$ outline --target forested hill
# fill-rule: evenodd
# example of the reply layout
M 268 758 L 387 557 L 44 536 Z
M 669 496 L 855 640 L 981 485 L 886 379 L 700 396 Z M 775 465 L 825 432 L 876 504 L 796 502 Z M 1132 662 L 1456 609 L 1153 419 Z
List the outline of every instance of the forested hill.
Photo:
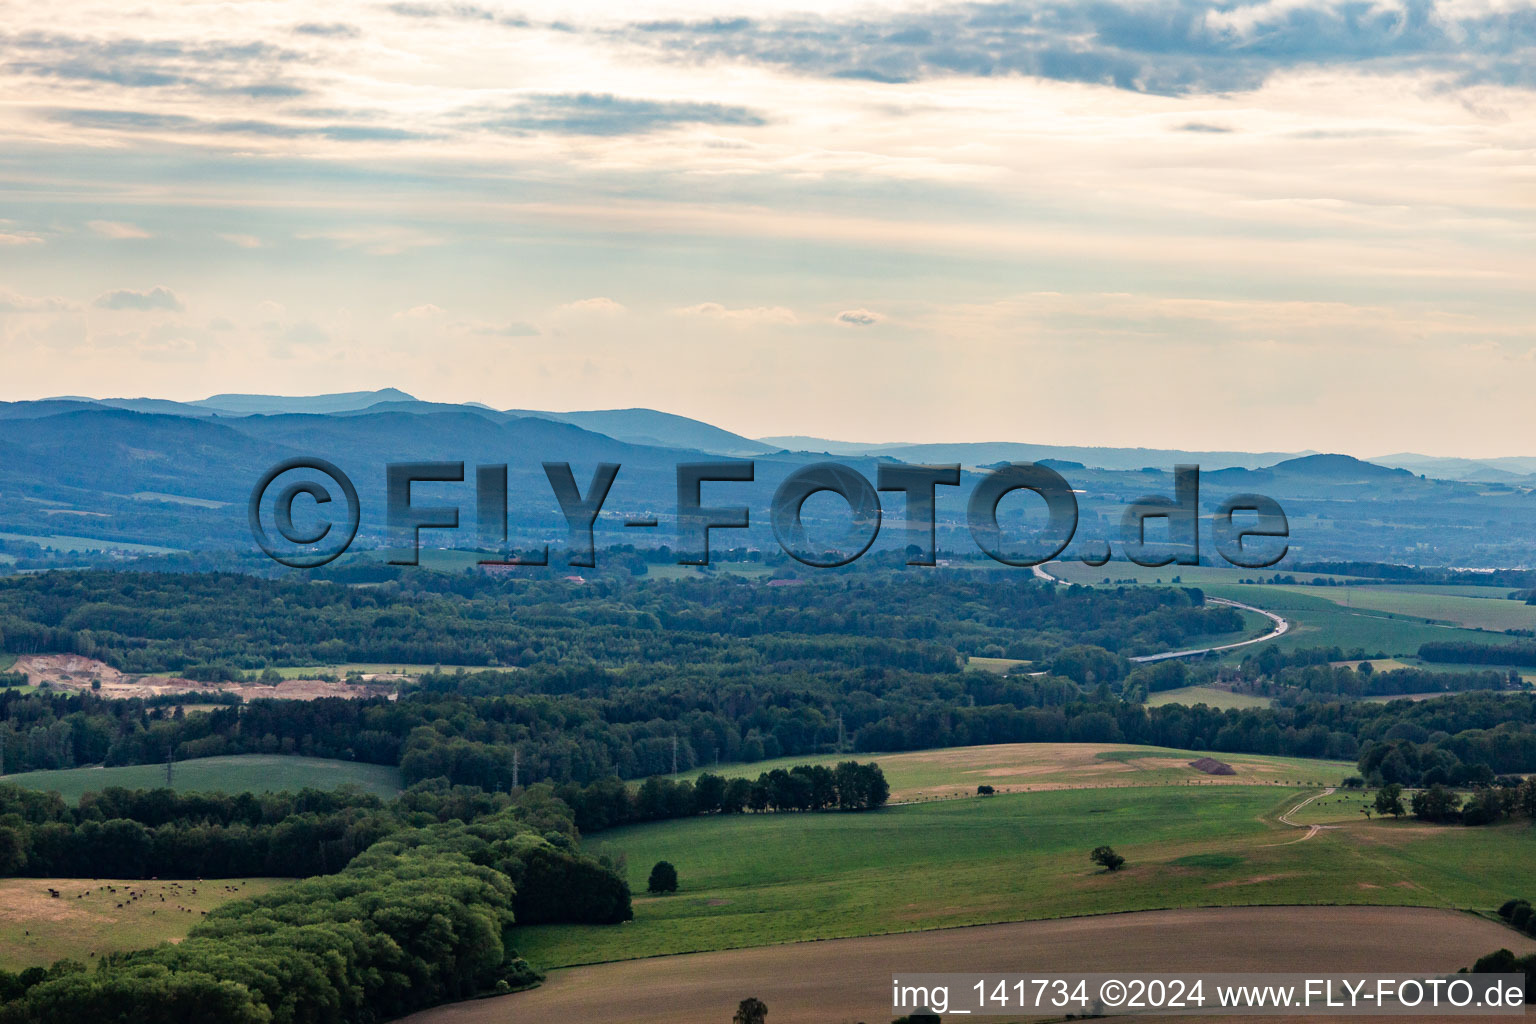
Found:
M 1187 748 L 1354 759 L 1378 742 L 1412 743 L 1403 761 L 1462 779 L 1536 769 L 1536 698 L 1475 692 L 1415 705 L 1331 702 L 1330 695 L 1383 692 L 1379 681 L 1360 670 L 1266 652 L 1235 668 L 1229 685 L 1287 688 L 1285 707 L 1237 711 L 1142 704 L 1146 692 L 1182 680 L 1183 665 L 1132 666 L 1124 655 L 1189 643 L 1188 638 L 1241 625 L 1232 609 L 1204 607 L 1199 591 L 1170 588 L 1052 588 L 1006 574 L 826 575 L 789 588 L 733 578 L 663 581 L 601 576 L 584 585 L 424 573 L 373 588 L 228 576 L 60 573 L 0 581 L 0 625 L 6 649 L 86 652 L 129 668 L 254 673 L 269 666 L 352 660 L 519 666 L 473 674 L 429 674 L 397 700 L 265 701 L 188 714 L 157 702 L 47 693 L 0 692 L 0 733 L 6 770 L 140 763 L 241 753 L 300 753 L 401 766 L 408 783 L 439 777 L 489 790 L 508 788 L 514 778 L 588 782 L 609 775 L 645 777 L 679 768 L 841 750 L 877 751 L 1031 741 L 1135 742 Z M 1028 659 L 1042 675 L 965 671 L 960 655 Z
M 616 574 L 596 576 L 585 584 L 421 572 L 366 589 L 294 578 L 271 580 L 233 574 L 168 574 L 86 572 L 0 577 L 0 649 L 14 654 L 71 653 L 97 658 L 127 672 L 175 672 L 216 663 L 240 670 L 348 662 L 513 666 L 568 664 L 775 667 L 880 667 L 939 673 L 959 671 L 961 657 L 995 652 L 1006 657 L 1037 659 L 1074 644 L 1092 644 L 1128 657 L 1169 648 L 1195 638 L 1238 631 L 1243 621 L 1231 608 L 1206 606 L 1198 590 L 1053 588 L 1020 576 L 967 572 L 937 574 L 821 575 L 790 588 L 736 577 L 690 581 L 643 580 Z

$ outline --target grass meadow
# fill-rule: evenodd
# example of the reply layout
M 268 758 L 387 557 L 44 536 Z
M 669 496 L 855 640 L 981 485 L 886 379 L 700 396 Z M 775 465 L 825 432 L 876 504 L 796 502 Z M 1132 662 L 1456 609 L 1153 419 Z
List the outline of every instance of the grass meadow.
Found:
M 1434 827 L 1407 821 L 1358 820 L 1303 840 L 1306 832 L 1275 820 L 1315 790 L 1297 787 L 1148 785 L 1134 788 L 1064 789 L 898 806 L 863 814 L 746 815 L 673 821 L 617 829 L 591 837 L 588 849 L 625 855 L 632 887 L 641 894 L 651 865 L 664 858 L 677 866 L 682 888 L 673 896 L 636 898 L 634 921 L 619 928 L 549 925 L 518 930 L 519 952 L 541 967 L 816 939 L 1176 907 L 1324 904 L 1489 908 L 1530 887 L 1528 866 L 1536 849 L 1536 831 L 1525 823 L 1487 828 Z M 1114 846 L 1129 861 L 1122 871 L 1106 874 L 1088 861 L 1088 851 L 1103 842 Z
M 1118 561 L 1097 569 L 1069 561 L 1048 565 L 1051 575 L 1076 584 L 1103 585 L 1103 579 L 1133 579 L 1143 584 L 1170 585 L 1177 575 L 1184 585 L 1200 586 L 1208 595 L 1242 602 L 1282 614 L 1293 623 L 1288 633 L 1272 642 L 1286 650 L 1338 646 L 1347 651 L 1355 649 L 1413 658 L 1421 644 L 1432 641 L 1487 643 L 1509 642 L 1501 630 L 1536 628 L 1536 608 L 1506 599 L 1508 588 L 1399 585 L 1332 587 L 1240 583 L 1275 572 L 1203 566 L 1146 568 Z M 1224 657 L 1238 660 L 1254 651 L 1244 647 Z
M 1268 708 L 1274 703 L 1271 698 L 1236 693 L 1213 686 L 1201 686 L 1197 685 L 1178 688 L 1153 693 L 1148 696 L 1146 704 L 1152 707 L 1178 703 L 1191 706 L 1202 703 L 1221 710 L 1252 708 Z
M 239 755 L 186 760 L 174 764 L 173 787 L 176 791 L 225 793 L 297 791 L 306 787 L 329 790 L 350 784 L 389 800 L 402 789 L 399 768 L 345 761 L 278 755 Z M 82 794 L 116 786 L 132 789 L 162 788 L 165 784 L 164 764 L 28 772 L 0 777 L 0 781 L 39 791 L 57 790 L 69 803 L 77 802 Z
M 845 754 L 790 757 L 758 762 L 707 767 L 680 774 L 675 778 L 693 780 L 705 770 L 727 777 L 754 778 L 770 770 L 804 764 L 832 765 L 848 759 L 878 762 L 889 783 L 893 803 L 975 796 L 978 785 L 987 784 L 1004 793 L 1070 788 L 1236 785 L 1328 787 L 1355 772 L 1355 765 L 1344 762 L 1225 753 L 1218 758 L 1234 768 L 1233 776 L 1212 776 L 1189 766 L 1189 762 L 1205 756 L 1202 752 L 1122 744 L 1042 743 L 989 745 L 882 754 Z
M 92 968 L 105 955 L 182 939 L 207 911 L 236 899 L 257 896 L 285 882 L 281 879 L 255 878 L 222 880 L 138 881 L 75 879 L 8 878 L 0 881 L 0 969 L 15 971 L 68 958 Z M 58 899 L 48 895 L 51 888 L 60 892 Z

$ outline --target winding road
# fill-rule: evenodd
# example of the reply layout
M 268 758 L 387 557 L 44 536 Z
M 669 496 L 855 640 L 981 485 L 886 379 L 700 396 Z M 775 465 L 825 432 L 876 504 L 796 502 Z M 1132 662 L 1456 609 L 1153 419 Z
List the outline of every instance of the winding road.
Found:
M 1290 622 L 1278 614 L 1261 608 L 1222 598 L 1206 597 L 1207 603 L 1227 606 L 1261 615 L 1271 620 L 1273 627 L 1269 632 L 1260 636 L 1229 644 L 1193 649 L 1163 652 L 1128 658 L 1131 663 L 1149 663 L 1172 659 L 1189 658 L 1231 650 L 1275 639 L 1290 630 Z M 1058 585 L 1070 587 L 1076 584 L 1052 575 L 1040 565 L 1034 565 L 1031 570 L 1038 579 Z

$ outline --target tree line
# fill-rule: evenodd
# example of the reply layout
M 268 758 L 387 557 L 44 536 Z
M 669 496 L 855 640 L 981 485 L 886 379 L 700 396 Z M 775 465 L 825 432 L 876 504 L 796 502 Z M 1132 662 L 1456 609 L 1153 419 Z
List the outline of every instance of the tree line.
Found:
M 877 763 L 863 764 L 850 760 L 831 768 L 821 765 L 798 765 L 788 769 L 777 768 L 759 775 L 756 780 L 704 772 L 695 781 L 650 777 L 634 790 L 615 776 L 585 786 L 569 783 L 556 787 L 553 794 L 571 808 L 578 828 L 585 834 L 624 824 L 711 814 L 739 814 L 747 811 L 760 812 L 860 811 L 877 809 L 887 802 L 891 790 Z

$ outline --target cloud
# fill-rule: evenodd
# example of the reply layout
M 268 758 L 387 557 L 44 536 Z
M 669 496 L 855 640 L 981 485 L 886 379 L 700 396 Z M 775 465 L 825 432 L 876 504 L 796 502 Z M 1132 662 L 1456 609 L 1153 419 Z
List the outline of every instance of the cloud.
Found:
M 593 297 L 566 303 L 556 308 L 561 312 L 588 313 L 595 313 L 603 315 L 615 315 L 626 311 L 626 307 L 620 303 L 608 297 Z
M 527 323 L 513 321 L 505 324 L 482 324 L 466 325 L 471 332 L 478 335 L 508 337 L 531 337 L 541 335 L 540 329 Z
M 1449 73 L 1457 83 L 1536 87 L 1536 65 L 1530 51 L 1536 44 L 1536 20 L 1528 6 L 1403 0 L 1367 3 L 1356 0 L 1108 0 L 1086 4 L 1074 0 L 952 4 L 877 18 L 793 16 L 762 19 L 645 22 L 611 30 L 625 40 L 688 61 L 743 61 L 780 67 L 808 75 L 896 84 L 937 77 L 1029 76 L 1165 94 L 1256 89 L 1277 71 L 1314 65 L 1383 71 L 1426 70 Z
M 136 310 L 140 311 L 159 310 L 180 311 L 186 309 L 183 301 L 171 290 L 162 286 L 157 286 L 146 292 L 124 289 L 119 289 L 105 293 L 96 299 L 94 305 L 99 308 L 115 310 Z
M 503 15 L 477 4 L 457 2 L 397 2 L 386 6 L 389 11 L 400 16 L 422 19 L 435 19 L 490 22 L 509 27 L 519 28 L 528 27 L 531 23 L 524 18 L 514 15 Z
M 361 35 L 361 30 L 352 25 L 339 22 L 321 23 L 311 22 L 295 25 L 292 31 L 297 34 L 323 37 L 342 38 L 355 38 Z
M 882 315 L 859 307 L 859 309 L 841 311 L 834 318 L 836 322 L 846 325 L 858 327 L 866 327 L 875 325 L 885 319 Z
M 282 79 L 281 69 L 305 57 L 303 53 L 259 41 L 189 41 L 173 39 L 95 38 L 34 31 L 0 37 L 0 58 L 11 73 L 58 80 L 86 82 L 132 89 L 173 89 L 207 95 L 294 96 L 307 92 L 304 86 Z
M 443 245 L 445 240 L 443 236 L 412 228 L 389 225 L 377 225 L 337 229 L 301 234 L 296 237 L 302 240 L 327 240 L 342 249 L 356 248 L 369 255 L 397 255 L 410 249 Z
M 1224 126 L 1201 122 L 1188 122 L 1177 126 L 1176 131 L 1195 133 L 1232 133 L 1234 129 Z
M 211 134 L 234 134 L 273 138 L 319 138 L 335 141 L 401 141 L 429 138 L 421 133 L 392 127 L 342 124 L 310 124 L 254 119 L 235 119 L 213 120 L 173 114 L 161 114 L 138 111 L 70 108 L 51 111 L 50 117 L 55 121 L 85 128 L 153 132 L 174 132 L 180 135 L 196 132 Z
M 305 345 L 317 345 L 327 343 L 330 339 L 328 332 L 318 325 L 306 320 L 293 323 L 284 329 L 281 336 L 283 341 L 294 344 Z
M 445 311 L 440 307 L 434 304 L 423 304 L 393 314 L 393 319 L 399 320 L 422 319 L 427 319 L 443 315 Z
M 702 317 L 741 324 L 755 323 L 768 324 L 793 324 L 798 322 L 796 314 L 791 310 L 783 306 L 730 308 L 718 303 L 707 302 L 674 310 L 679 315 Z
M 27 233 L 4 232 L 0 230 L 0 247 L 7 246 L 16 246 L 36 244 L 42 244 L 44 240 L 38 235 Z
M 767 123 L 766 117 L 746 107 L 708 102 L 627 98 L 607 94 L 569 93 L 534 96 L 524 100 L 508 112 L 482 121 L 481 127 L 518 134 L 545 133 L 598 136 L 638 135 L 689 125 L 761 126 Z
M 119 240 L 138 239 L 144 239 L 152 237 L 149 232 L 131 223 L 100 220 L 88 221 L 86 226 L 98 235 L 106 238 Z
M 39 313 L 72 311 L 78 309 L 78 305 L 62 298 L 33 298 L 6 291 L 0 291 L 0 313 Z
M 218 236 L 227 242 L 238 247 L 249 249 L 261 248 L 264 244 L 261 239 L 253 235 L 236 233 L 227 233 Z

